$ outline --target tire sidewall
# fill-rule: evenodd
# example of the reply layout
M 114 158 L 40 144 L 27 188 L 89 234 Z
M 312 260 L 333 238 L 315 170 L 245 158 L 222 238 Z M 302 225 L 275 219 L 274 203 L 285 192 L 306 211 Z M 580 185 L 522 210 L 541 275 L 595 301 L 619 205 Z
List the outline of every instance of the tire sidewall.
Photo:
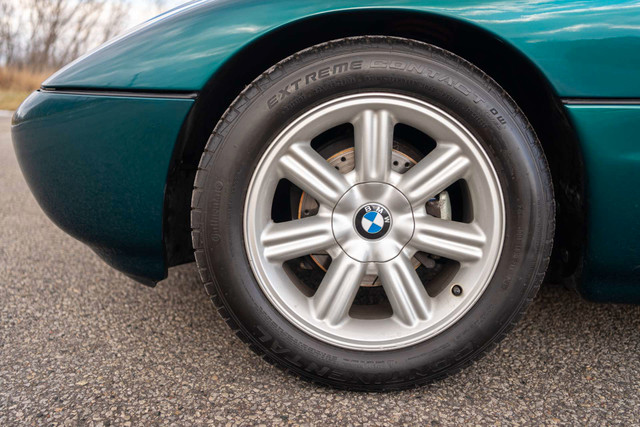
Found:
M 282 62 L 258 78 L 234 102 L 216 128 L 207 147 L 213 158 L 206 166 L 200 202 L 203 218 L 200 228 L 207 267 L 211 272 L 216 292 L 232 318 L 251 342 L 275 362 L 311 379 L 330 384 L 369 389 L 379 385 L 419 383 L 449 373 L 464 364 L 500 338 L 533 295 L 539 284 L 548 259 L 553 220 L 553 206 L 550 177 L 534 133 L 517 107 L 496 83 L 456 56 L 426 44 L 399 39 L 370 37 L 348 39 L 304 51 Z M 254 276 L 247 257 L 243 228 L 245 199 L 249 183 L 260 158 L 276 135 L 297 117 L 315 106 L 339 96 L 370 91 L 398 93 L 415 97 L 439 107 L 460 121 L 480 142 L 497 172 L 505 201 L 505 239 L 501 256 L 492 279 L 474 306 L 451 327 L 424 342 L 398 350 L 371 352 L 343 349 L 308 336 L 285 319 L 268 300 Z

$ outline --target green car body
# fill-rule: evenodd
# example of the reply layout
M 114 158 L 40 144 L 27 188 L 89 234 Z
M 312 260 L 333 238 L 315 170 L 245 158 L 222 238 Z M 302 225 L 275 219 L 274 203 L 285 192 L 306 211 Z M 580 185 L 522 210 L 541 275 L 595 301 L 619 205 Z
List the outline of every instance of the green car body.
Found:
M 155 18 L 60 70 L 24 102 L 13 118 L 13 138 L 20 164 L 34 194 L 45 211 L 62 229 L 91 246 L 109 264 L 146 284 L 165 279 L 168 267 L 190 260 L 189 198 L 198 156 L 218 118 L 244 86 L 277 61 L 307 46 L 339 37 L 367 34 L 404 36 L 439 45 L 477 64 L 508 91 L 529 117 L 550 160 L 561 219 L 554 257 L 561 276 L 580 278 L 576 286 L 585 297 L 601 301 L 640 302 L 640 58 L 640 3 L 625 1 L 552 1 L 544 2 L 471 0 L 295 1 L 291 0 L 195 1 Z

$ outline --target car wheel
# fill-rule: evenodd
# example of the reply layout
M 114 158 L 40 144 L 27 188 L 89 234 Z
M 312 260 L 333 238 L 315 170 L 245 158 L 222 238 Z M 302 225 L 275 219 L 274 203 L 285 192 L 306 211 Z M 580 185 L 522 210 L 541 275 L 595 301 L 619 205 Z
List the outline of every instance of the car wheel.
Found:
M 554 205 L 550 175 L 540 144 L 522 112 L 500 86 L 477 68 L 454 54 L 430 45 L 400 38 L 372 36 L 347 38 L 311 47 L 277 63 L 245 88 L 219 121 L 202 155 L 192 197 L 192 236 L 197 264 L 207 290 L 220 313 L 237 335 L 267 361 L 309 380 L 338 387 L 362 390 L 400 389 L 424 383 L 459 370 L 500 340 L 521 315 L 541 284 L 549 259 L 554 229 Z

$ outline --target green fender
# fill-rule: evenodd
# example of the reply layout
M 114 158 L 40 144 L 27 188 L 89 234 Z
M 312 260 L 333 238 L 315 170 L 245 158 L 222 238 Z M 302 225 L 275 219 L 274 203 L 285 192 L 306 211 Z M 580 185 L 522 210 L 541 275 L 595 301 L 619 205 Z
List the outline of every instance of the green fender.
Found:
M 640 97 L 640 81 L 637 77 L 640 61 L 640 30 L 640 4 L 630 1 L 551 1 L 542 3 L 519 1 L 506 5 L 504 1 L 472 0 L 306 0 L 235 0 L 190 2 L 147 22 L 62 69 L 43 84 L 47 88 L 95 88 L 119 90 L 198 91 L 223 64 L 248 45 L 276 29 L 304 19 L 349 11 L 393 10 L 436 15 L 461 20 L 488 32 L 512 45 L 538 66 L 560 97 Z

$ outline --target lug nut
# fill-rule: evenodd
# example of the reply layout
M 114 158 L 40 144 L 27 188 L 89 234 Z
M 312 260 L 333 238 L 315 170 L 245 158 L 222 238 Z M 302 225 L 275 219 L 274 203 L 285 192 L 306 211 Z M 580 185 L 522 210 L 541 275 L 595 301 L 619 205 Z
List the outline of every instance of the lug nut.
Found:
M 452 294 L 455 296 L 460 296 L 462 293 L 462 287 L 458 285 L 454 285 L 451 290 Z

